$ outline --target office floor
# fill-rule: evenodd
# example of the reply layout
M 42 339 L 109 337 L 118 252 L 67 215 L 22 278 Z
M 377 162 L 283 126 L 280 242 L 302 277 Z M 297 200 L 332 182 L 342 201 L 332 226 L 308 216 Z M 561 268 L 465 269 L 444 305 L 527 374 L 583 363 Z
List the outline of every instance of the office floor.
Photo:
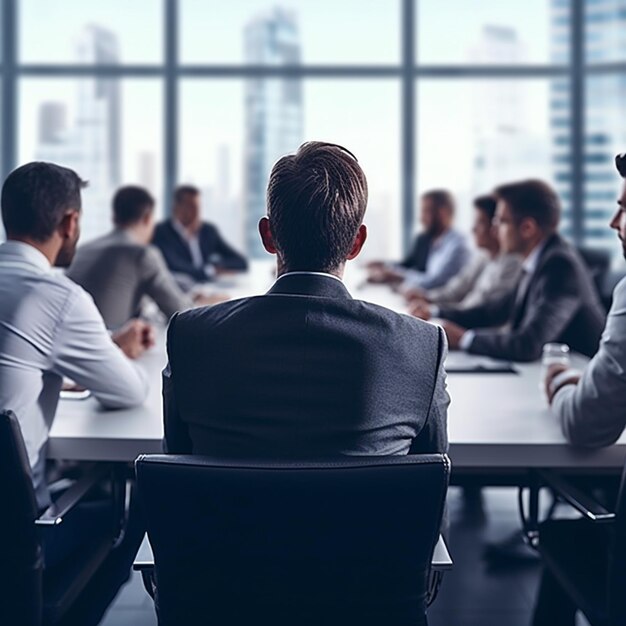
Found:
M 530 626 L 531 612 L 538 583 L 540 566 L 536 563 L 494 568 L 483 559 L 484 543 L 505 537 L 518 527 L 516 490 L 508 488 L 490 488 L 483 491 L 483 507 L 467 507 L 459 489 L 451 487 L 449 495 L 449 512 L 451 527 L 450 551 L 455 562 L 454 570 L 446 574 L 438 598 L 429 612 L 429 625 L 435 626 Z M 121 591 L 100 626 L 157 626 L 151 599 L 145 593 L 139 576 L 134 574 L 130 581 Z M 586 626 L 586 621 L 580 617 L 578 626 Z

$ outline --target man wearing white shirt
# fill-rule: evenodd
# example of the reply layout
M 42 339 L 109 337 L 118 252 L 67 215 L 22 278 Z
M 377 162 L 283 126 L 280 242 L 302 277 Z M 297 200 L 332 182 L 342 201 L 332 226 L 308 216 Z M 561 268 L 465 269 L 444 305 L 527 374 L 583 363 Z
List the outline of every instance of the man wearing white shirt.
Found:
M 557 233 L 560 213 L 560 207 L 557 195 L 546 183 L 538 180 L 527 180 L 500 186 L 494 191 L 498 201 L 496 220 L 502 252 L 517 253 L 523 258 L 522 277 L 518 286 L 496 301 L 465 310 L 449 310 L 443 307 L 440 314 L 446 320 L 443 324 L 448 337 L 450 347 L 496 358 L 518 361 L 531 361 L 539 358 L 544 344 L 550 342 L 567 343 L 573 350 L 591 357 L 597 349 L 604 320 L 604 313 L 591 277 L 578 252 Z
M 80 287 L 53 267 L 65 267 L 72 261 L 80 231 L 81 189 L 85 184 L 74 171 L 50 163 L 34 162 L 22 166 L 11 173 L 4 182 L 1 199 L 2 217 L 8 240 L 0 246 L 0 408 L 16 413 L 24 439 L 39 507 L 44 510 L 51 501 L 45 478 L 45 465 L 48 436 L 56 411 L 63 378 L 67 376 L 80 386 L 88 389 L 105 408 L 116 409 L 142 404 L 148 388 L 145 373 L 127 358 L 139 356 L 152 341 L 150 326 L 136 319 L 111 338 L 91 297 Z M 45 567 L 51 567 L 83 547 L 108 518 L 103 516 L 109 510 L 91 503 L 71 511 L 51 541 L 47 535 L 43 537 Z M 116 557 L 126 557 L 114 563 L 115 573 L 126 562 L 126 577 L 132 555 L 118 551 Z M 136 532 L 133 539 L 142 539 Z

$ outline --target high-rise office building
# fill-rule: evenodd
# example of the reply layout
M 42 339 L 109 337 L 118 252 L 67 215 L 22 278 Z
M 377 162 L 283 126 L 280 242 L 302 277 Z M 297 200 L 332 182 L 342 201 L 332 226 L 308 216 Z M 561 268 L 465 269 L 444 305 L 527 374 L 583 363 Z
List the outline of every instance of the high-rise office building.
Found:
M 42 105 L 39 113 L 40 125 L 36 159 L 52 161 L 76 170 L 81 177 L 90 183 L 83 194 L 84 211 L 82 221 L 83 238 L 89 239 L 105 231 L 110 225 L 110 202 L 112 193 L 121 182 L 121 102 L 119 80 L 103 77 L 89 77 L 78 79 L 74 108 L 73 123 L 67 128 L 60 127 L 60 104 L 47 102 Z M 77 41 L 76 50 L 77 61 L 84 63 L 111 65 L 119 62 L 119 47 L 115 34 L 97 25 L 88 25 L 82 31 Z
M 245 116 L 246 120 L 244 154 L 245 171 L 244 194 L 247 253 L 253 258 L 265 255 L 257 230 L 257 222 L 265 213 L 265 195 L 268 177 L 272 167 L 276 160 L 285 154 L 296 150 L 303 139 L 303 97 L 301 80 L 296 78 L 258 78 L 247 79 L 245 89 Z M 301 57 L 299 34 L 295 13 L 278 7 L 253 18 L 245 27 L 245 59 L 247 63 L 258 65 L 299 65 Z
M 502 183 L 526 177 L 537 177 L 549 167 L 548 154 L 544 139 L 535 131 L 530 117 L 529 94 L 525 82 L 514 79 L 476 79 L 472 87 L 474 157 L 471 192 L 473 196 L 485 193 Z M 480 39 L 470 52 L 470 61 L 476 64 L 503 63 L 512 65 L 523 63 L 527 57 L 527 48 L 519 38 L 517 30 L 511 27 L 496 25 L 485 25 L 482 29 Z
M 584 158 L 583 237 L 585 246 L 608 249 L 617 261 L 621 253 L 607 225 L 614 211 L 621 184 L 614 167 L 614 155 L 626 150 L 626 119 L 624 115 L 624 103 L 626 99 L 626 76 L 622 74 L 591 74 L 587 72 L 584 112 Z M 595 0 L 585 3 L 585 39 L 584 46 L 587 64 L 626 59 L 626 0 Z M 571 185 L 571 139 L 569 83 L 565 78 L 552 81 L 550 102 L 553 169 L 559 193 L 564 201 L 564 234 L 572 234 L 570 215 Z M 551 22 L 552 62 L 557 63 L 567 62 L 569 46 L 569 10 L 564 0 L 551 0 Z

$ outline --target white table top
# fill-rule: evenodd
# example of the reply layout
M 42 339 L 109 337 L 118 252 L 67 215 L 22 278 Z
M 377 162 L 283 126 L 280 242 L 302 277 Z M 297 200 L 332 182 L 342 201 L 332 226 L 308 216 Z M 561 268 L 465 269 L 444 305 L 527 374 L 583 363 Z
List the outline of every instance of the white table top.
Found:
M 500 468 L 518 469 L 532 467 L 595 468 L 620 468 L 626 456 L 626 435 L 614 446 L 598 450 L 576 450 L 565 442 L 557 422 L 550 414 L 540 389 L 541 368 L 539 363 L 515 365 L 519 373 L 449 373 L 448 384 L 452 402 L 449 411 L 450 454 L 454 469 L 478 468 L 486 470 Z M 49 457 L 59 459 L 125 461 L 133 460 L 138 454 L 160 452 L 163 432 L 160 373 L 166 361 L 162 332 L 157 345 L 140 360 L 150 377 L 150 392 L 144 405 L 133 409 L 117 411 L 104 411 L 92 397 L 82 400 L 61 400 L 50 436 Z M 346 275 L 346 281 L 354 297 L 382 304 L 403 312 L 402 299 L 384 287 L 358 287 L 361 277 L 355 270 Z M 227 289 L 234 297 L 263 293 L 272 283 L 271 265 L 255 263 L 249 276 L 240 278 L 234 287 Z M 475 358 L 461 353 L 451 353 L 448 363 L 452 366 L 461 366 Z M 584 365 L 583 358 L 575 358 L 575 365 Z

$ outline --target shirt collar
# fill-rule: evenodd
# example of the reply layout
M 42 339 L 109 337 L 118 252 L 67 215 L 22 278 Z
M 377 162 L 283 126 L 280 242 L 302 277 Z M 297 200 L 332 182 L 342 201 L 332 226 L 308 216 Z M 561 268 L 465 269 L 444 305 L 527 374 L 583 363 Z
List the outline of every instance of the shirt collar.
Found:
M 276 279 L 279 280 L 287 276 L 298 275 L 309 275 L 329 277 L 334 279 L 338 281 L 343 284 L 343 280 L 338 277 L 329 273 L 324 272 L 304 271 L 294 271 L 288 272 L 283 274 Z
M 186 241 L 192 240 L 193 238 L 197 237 L 197 234 L 191 235 L 187 229 L 175 218 L 172 218 L 171 221 L 173 227 L 178 234 Z
M 537 267 L 541 254 L 545 247 L 547 242 L 547 238 L 539 242 L 523 262 L 522 267 L 525 273 L 529 274 L 533 274 Z
M 51 265 L 48 259 L 43 253 L 33 246 L 24 242 L 12 240 L 8 240 L 1 244 L 0 245 L 0 251 L 4 252 L 19 258 L 21 260 L 29 263 L 44 271 L 49 272 L 51 269 Z

